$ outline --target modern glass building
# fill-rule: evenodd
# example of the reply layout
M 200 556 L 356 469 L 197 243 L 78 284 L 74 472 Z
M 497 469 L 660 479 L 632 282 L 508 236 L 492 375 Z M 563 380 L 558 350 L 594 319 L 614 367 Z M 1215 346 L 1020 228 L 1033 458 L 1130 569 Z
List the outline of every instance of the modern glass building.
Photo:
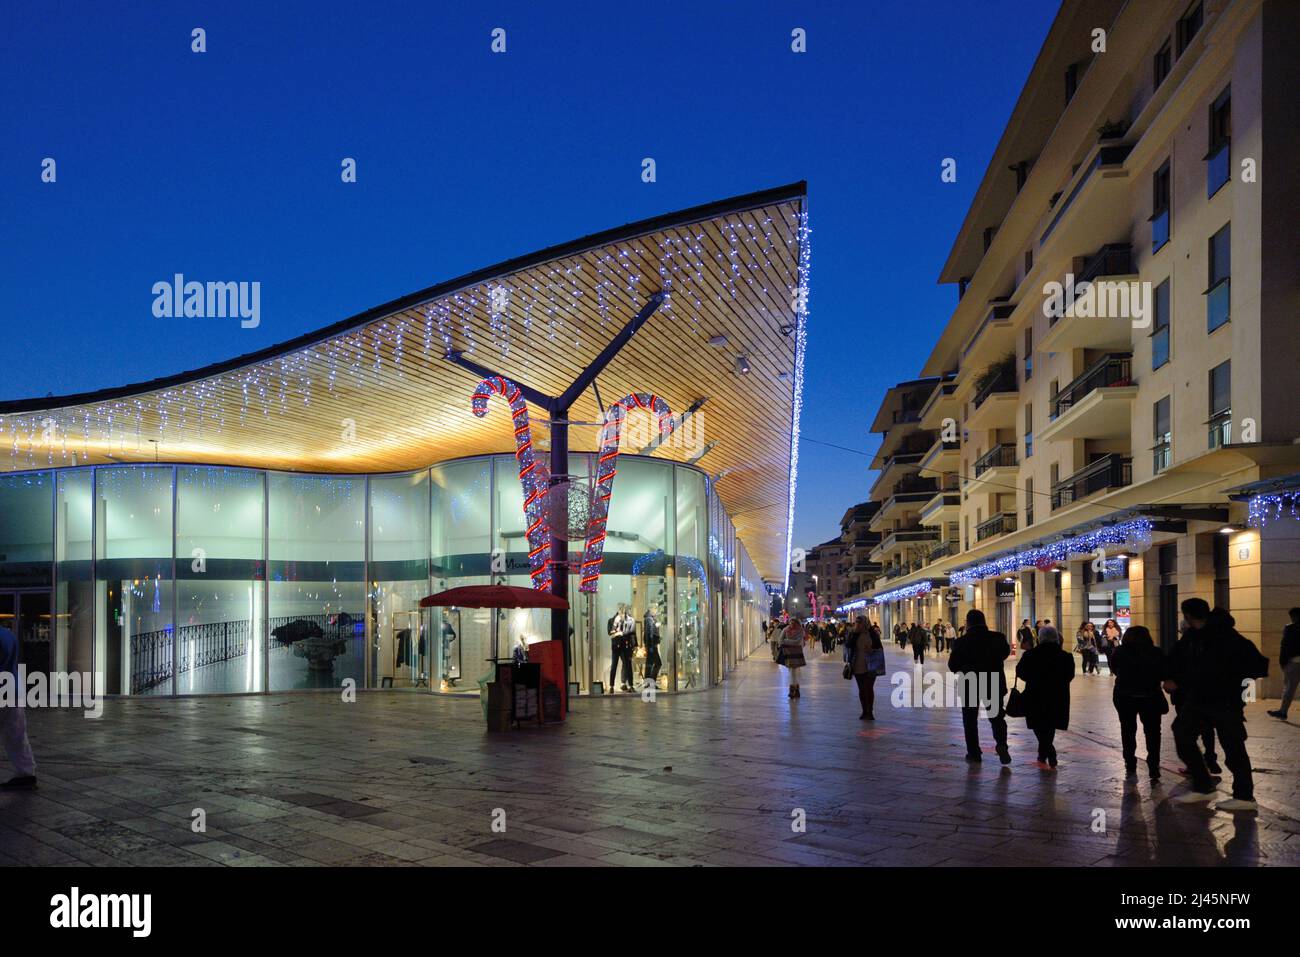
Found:
M 802 183 L 626 227 L 443 284 L 307 337 L 198 372 L 95 394 L 0 404 L 0 433 L 10 469 L 0 477 L 0 621 L 18 632 L 28 671 L 93 672 L 102 693 L 151 696 L 272 692 L 355 686 L 475 694 L 492 661 L 556 633 L 551 611 L 419 607 L 421 597 L 458 586 L 495 583 L 530 587 L 533 562 L 515 414 L 495 396 L 481 418 L 470 411 L 479 365 L 537 392 L 559 394 L 586 369 L 600 370 L 562 413 L 530 400 L 531 439 L 552 490 L 546 523 L 559 592 L 568 597 L 568 680 L 577 693 L 607 693 L 621 684 L 611 673 L 610 621 L 623 610 L 637 623 L 634 674 L 665 692 L 710 688 L 760 643 L 770 584 L 779 586 L 788 563 L 806 299 L 807 235 Z M 671 408 L 670 428 L 638 432 L 628 417 L 614 479 L 602 485 L 599 429 L 611 404 L 637 393 L 654 393 Z M 591 592 L 579 588 L 593 497 L 609 494 L 600 573 Z

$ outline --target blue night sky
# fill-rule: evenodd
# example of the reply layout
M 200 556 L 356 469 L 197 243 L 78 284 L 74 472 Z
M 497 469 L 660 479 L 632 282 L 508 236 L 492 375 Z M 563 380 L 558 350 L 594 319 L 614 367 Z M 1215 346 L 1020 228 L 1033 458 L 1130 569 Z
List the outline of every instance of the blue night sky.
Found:
M 956 289 L 935 283 L 940 267 L 1058 5 L 1055 0 L 859 0 L 855 2 L 451 3 L 38 3 L 9 0 L 0 11 L 0 315 L 8 345 L 0 389 L 4 399 L 108 387 L 185 370 L 271 345 L 472 269 L 626 222 L 799 179 L 809 181 L 813 257 L 804 437 L 870 452 L 869 420 L 886 386 L 916 373 L 956 301 Z M 866 456 L 804 441 L 794 543 L 807 547 L 838 533 L 838 519 L 870 486 Z M 262 325 L 242 330 L 237 320 L 155 319 L 151 286 L 179 272 L 198 279 L 260 280 Z M 508 53 L 490 54 L 490 30 L 507 28 Z M 340 182 L 341 158 L 357 158 L 358 183 Z M 958 183 L 940 183 L 939 162 L 957 158 Z M 792 28 L 807 29 L 808 53 L 790 52 Z M 207 30 L 208 53 L 191 53 L 190 31 Z M 39 180 L 44 157 L 57 159 L 57 184 Z M 656 159 L 658 182 L 641 182 L 640 160 Z

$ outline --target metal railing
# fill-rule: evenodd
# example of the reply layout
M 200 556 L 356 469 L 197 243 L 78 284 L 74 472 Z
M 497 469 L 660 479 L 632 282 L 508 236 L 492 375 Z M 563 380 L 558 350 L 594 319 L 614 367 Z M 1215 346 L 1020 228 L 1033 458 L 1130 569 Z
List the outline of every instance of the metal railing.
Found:
M 940 559 L 957 553 L 957 544 L 953 539 L 943 542 L 931 549 L 928 555 L 928 562 L 933 563 Z
M 1006 512 L 995 515 L 976 526 L 976 541 L 982 541 L 988 538 L 1015 531 L 1017 527 L 1017 515 L 1013 512 Z
M 1018 464 L 1016 458 L 1016 446 L 1009 444 L 999 444 L 976 460 L 973 467 L 974 476 L 978 477 L 992 468 L 1005 467 L 1014 467 Z
M 1103 490 L 1125 487 L 1132 483 L 1131 458 L 1112 452 L 1053 486 L 1051 495 L 1052 509 L 1054 510 Z
M 1051 416 L 1053 420 L 1066 413 L 1076 404 L 1097 389 L 1132 385 L 1132 353 L 1111 353 L 1102 357 L 1059 392 L 1052 400 Z
M 1002 371 L 976 392 L 972 403 L 976 409 L 991 395 L 995 393 L 1014 393 L 1018 391 L 1014 368 Z
M 175 647 L 179 652 L 179 664 L 176 660 L 171 628 L 131 635 L 129 643 L 130 663 L 130 694 L 140 694 L 175 677 L 201 667 L 243 657 L 251 650 L 253 638 L 252 623 L 246 620 L 183 625 L 178 629 Z M 326 637 L 341 640 L 356 638 L 365 630 L 360 617 L 348 615 L 298 615 L 271 618 L 268 622 L 268 640 L 272 631 L 290 622 L 307 621 L 318 625 Z

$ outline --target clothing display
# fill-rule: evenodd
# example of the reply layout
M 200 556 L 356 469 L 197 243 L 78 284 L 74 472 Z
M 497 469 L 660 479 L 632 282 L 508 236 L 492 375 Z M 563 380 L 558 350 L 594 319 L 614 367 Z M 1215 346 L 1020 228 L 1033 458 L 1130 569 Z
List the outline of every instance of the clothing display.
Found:
M 661 642 L 661 636 L 659 626 L 653 610 L 647 609 L 643 621 L 642 639 L 646 652 L 646 658 L 644 676 L 647 681 L 657 682 L 662 664 L 662 660 L 658 649 Z
M 609 683 L 612 690 L 615 685 L 616 673 L 621 661 L 622 665 L 622 680 L 620 686 L 623 691 L 633 691 L 634 681 L 632 657 L 637 644 L 634 618 L 623 609 L 608 621 L 608 632 L 611 642 L 611 663 Z

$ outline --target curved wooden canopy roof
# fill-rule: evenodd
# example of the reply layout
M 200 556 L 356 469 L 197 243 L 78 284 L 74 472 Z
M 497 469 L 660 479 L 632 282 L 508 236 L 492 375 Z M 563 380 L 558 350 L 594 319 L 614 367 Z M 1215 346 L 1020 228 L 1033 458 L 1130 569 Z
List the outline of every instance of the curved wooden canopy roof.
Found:
M 701 206 L 601 233 L 454 279 L 265 350 L 180 375 L 91 393 L 0 403 L 0 470 L 15 471 L 79 465 L 144 462 L 220 464 L 318 473 L 373 473 L 411 470 L 463 456 L 515 450 L 507 412 L 497 401 L 482 420 L 471 415 L 470 397 L 478 379 L 446 358 L 449 350 L 550 395 L 559 395 L 657 291 L 668 291 L 668 300 L 616 355 L 595 382 L 606 406 L 634 390 L 659 394 L 676 415 L 707 396 L 694 424 L 712 447 L 698 462 L 710 474 L 726 473 L 716 487 L 762 577 L 783 581 L 789 547 L 787 521 L 792 505 L 804 330 L 795 312 L 802 257 L 807 264 L 804 182 Z M 570 419 L 594 423 L 602 414 L 591 389 L 571 409 Z M 666 441 L 653 455 L 688 462 L 700 449 Z M 595 448 L 596 427 L 574 427 L 569 446 L 576 451 Z M 545 412 L 533 408 L 537 444 L 546 445 Z M 740 355 L 748 361 L 748 374 L 736 371 Z

